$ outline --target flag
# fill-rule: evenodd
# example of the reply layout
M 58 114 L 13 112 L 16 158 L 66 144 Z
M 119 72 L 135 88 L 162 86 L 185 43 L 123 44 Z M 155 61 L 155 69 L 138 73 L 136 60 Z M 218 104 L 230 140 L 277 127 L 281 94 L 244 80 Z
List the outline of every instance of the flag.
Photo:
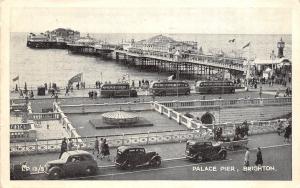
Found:
M 242 50 L 243 49 L 250 46 L 250 42 L 249 42 L 244 46 L 243 46 Z
M 84 73 L 80 73 L 76 75 L 71 78 L 68 83 L 71 84 L 73 84 L 75 82 L 80 82 L 82 77 L 82 74 Z
M 168 80 L 173 80 L 174 75 L 172 75 L 168 77 Z
M 235 39 L 232 39 L 227 42 L 231 43 L 234 43 L 235 41 Z
M 13 77 L 13 82 L 17 81 L 18 79 L 19 81 L 19 75 L 17 76 L 14 78 Z

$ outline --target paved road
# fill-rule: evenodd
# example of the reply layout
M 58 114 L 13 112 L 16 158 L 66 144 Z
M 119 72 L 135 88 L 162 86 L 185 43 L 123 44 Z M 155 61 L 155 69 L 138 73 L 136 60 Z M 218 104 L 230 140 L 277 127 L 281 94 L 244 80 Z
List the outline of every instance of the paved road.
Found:
M 178 143 L 174 144 L 152 145 L 145 146 L 146 150 L 156 151 L 161 155 L 163 160 L 162 167 L 158 169 L 140 168 L 129 172 L 117 169 L 113 167 L 112 161 L 102 160 L 97 161 L 100 168 L 98 176 L 94 177 L 88 177 L 88 179 L 135 179 L 136 175 L 138 179 L 197 179 L 197 178 L 196 174 L 203 173 L 197 171 L 195 172 L 191 170 L 196 164 L 190 162 L 183 159 L 182 160 L 185 148 L 185 143 Z M 275 134 L 267 134 L 265 135 L 257 135 L 249 137 L 250 141 L 249 142 L 248 147 L 254 149 L 259 146 L 267 149 L 263 149 L 263 155 L 266 165 L 275 164 L 276 160 L 280 161 L 278 168 L 286 173 L 283 175 L 278 172 L 274 172 L 262 177 L 269 179 L 274 179 L 279 178 L 288 179 L 290 178 L 291 162 L 291 149 L 280 149 L 291 146 L 284 146 L 283 138 Z M 46 154 L 11 157 L 11 162 L 16 163 L 24 161 L 27 161 L 29 166 L 36 166 L 45 164 L 47 161 L 57 159 L 58 155 L 57 153 L 50 153 Z M 213 162 L 208 164 L 220 165 L 218 167 L 226 165 L 233 166 L 237 168 L 241 168 L 244 151 L 237 151 L 239 152 L 229 153 L 228 157 L 229 161 Z M 216 179 L 232 179 L 247 178 L 243 176 L 236 175 L 237 172 L 233 173 L 226 172 L 214 172 L 216 175 Z M 213 179 L 212 178 L 207 171 L 203 177 L 198 178 L 199 179 Z M 33 175 L 32 179 L 45 179 L 45 176 L 41 175 Z M 112 149 L 111 154 L 115 157 L 115 149 Z M 251 156 L 253 161 L 255 157 L 255 151 Z M 180 173 L 174 173 L 177 169 Z M 253 179 L 260 178 L 255 176 L 254 175 Z M 274 147 L 268 148 L 271 146 L 276 146 Z M 135 171 L 141 172 L 139 174 Z M 150 174 L 148 178 L 148 173 Z M 158 174 L 156 178 L 156 173 Z
M 183 158 L 179 159 L 165 160 L 159 168 L 142 167 L 131 170 L 123 170 L 113 167 L 101 167 L 96 175 L 83 177 L 69 177 L 64 180 L 291 180 L 292 176 L 292 158 L 291 154 L 292 150 L 292 146 L 287 144 L 283 145 L 272 146 L 266 147 L 262 147 L 262 151 L 264 163 L 264 171 L 243 171 L 244 151 L 233 152 L 229 153 L 226 160 L 220 161 L 209 161 L 201 163 L 194 163 Z M 254 163 L 256 159 L 256 150 L 250 150 L 250 167 L 255 167 Z M 47 178 L 43 175 L 32 175 L 30 179 L 37 179 L 44 180 Z
M 203 163 L 193 163 L 185 159 L 166 161 L 163 162 L 160 168 L 153 169 L 149 168 L 141 168 L 130 171 L 126 171 L 113 168 L 106 168 L 108 169 L 100 168 L 99 174 L 94 176 L 86 177 L 79 179 L 98 180 L 291 180 L 292 175 L 291 153 L 292 146 L 277 146 L 279 147 L 265 148 L 262 150 L 265 166 L 269 166 L 269 169 L 264 171 L 253 171 L 243 172 L 242 165 L 243 164 L 244 152 L 229 153 L 227 160 L 221 161 L 214 161 Z M 251 151 L 250 159 L 251 163 L 254 167 L 254 162 L 256 159 L 256 151 Z

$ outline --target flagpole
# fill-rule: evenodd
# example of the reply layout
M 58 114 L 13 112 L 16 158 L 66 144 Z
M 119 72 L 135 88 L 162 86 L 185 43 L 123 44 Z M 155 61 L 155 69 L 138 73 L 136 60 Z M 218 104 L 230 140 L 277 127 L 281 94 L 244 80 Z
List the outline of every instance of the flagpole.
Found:
M 18 91 L 20 87 L 19 83 L 20 77 L 18 74 Z

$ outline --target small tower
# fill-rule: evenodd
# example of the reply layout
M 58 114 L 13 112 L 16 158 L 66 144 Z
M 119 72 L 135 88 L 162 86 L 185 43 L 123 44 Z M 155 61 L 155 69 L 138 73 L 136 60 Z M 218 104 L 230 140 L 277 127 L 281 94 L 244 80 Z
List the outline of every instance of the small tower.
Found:
M 284 52 L 285 43 L 282 39 L 282 37 L 278 43 L 277 42 L 278 54 L 278 58 L 280 58 L 284 57 L 283 50 Z

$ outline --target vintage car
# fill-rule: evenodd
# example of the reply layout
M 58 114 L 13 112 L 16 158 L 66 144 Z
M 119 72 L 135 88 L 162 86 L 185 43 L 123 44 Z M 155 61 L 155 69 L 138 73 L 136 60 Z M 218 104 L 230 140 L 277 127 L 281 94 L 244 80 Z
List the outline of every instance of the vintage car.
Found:
M 98 169 L 97 164 L 97 163 L 94 158 L 93 155 L 86 151 L 81 150 L 77 150 L 75 151 L 70 151 L 63 153 L 63 154 L 60 159 L 47 162 L 46 164 L 46 168 L 45 172 L 48 176 L 48 179 L 59 179 L 63 177 L 79 175 L 92 175 L 96 173 Z
M 225 149 L 220 143 L 212 141 L 204 141 L 188 140 L 186 144 L 186 149 L 185 154 L 186 158 L 193 161 L 200 162 L 207 160 L 217 160 L 221 159 L 222 160 L 226 159 L 227 155 L 226 147 Z
M 152 151 L 148 152 L 145 151 L 145 148 L 137 146 L 119 146 L 117 150 L 117 154 L 115 158 L 115 165 L 123 169 L 132 169 L 139 166 L 144 166 L 149 165 L 153 167 L 159 167 L 161 164 L 161 158 L 158 153 Z

